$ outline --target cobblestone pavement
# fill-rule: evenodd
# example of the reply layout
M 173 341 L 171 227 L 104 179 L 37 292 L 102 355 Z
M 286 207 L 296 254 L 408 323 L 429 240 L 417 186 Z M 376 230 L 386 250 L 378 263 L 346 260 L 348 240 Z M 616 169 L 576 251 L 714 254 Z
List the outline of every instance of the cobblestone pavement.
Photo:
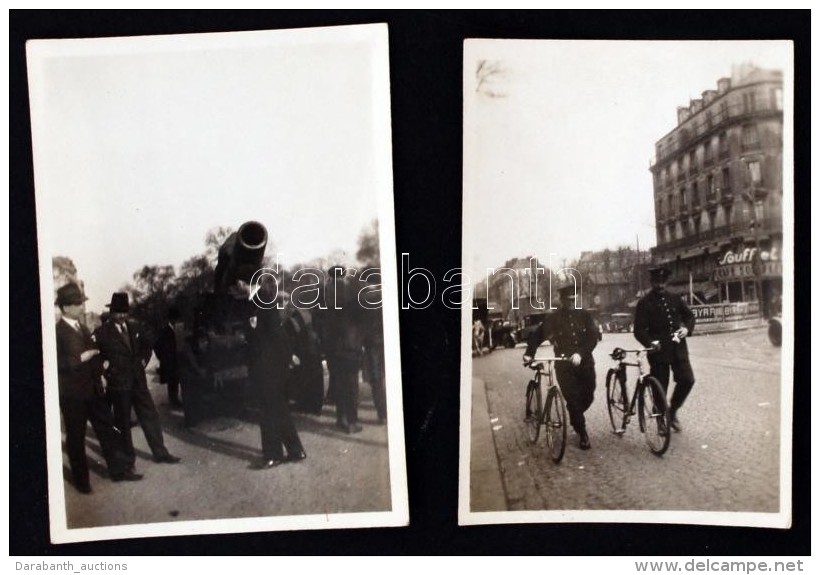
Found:
M 605 334 L 595 351 L 597 382 L 594 402 L 586 414 L 592 450 L 580 451 L 576 434 L 570 429 L 566 454 L 559 466 L 549 459 L 543 434 L 535 447 L 527 443 L 523 421 L 525 385 L 532 373 L 520 363 L 524 346 L 496 351 L 473 360 L 473 385 L 486 386 L 488 414 L 474 413 L 474 417 L 489 417 L 508 510 L 668 510 L 774 512 L 779 511 L 780 403 L 780 349 L 770 346 L 764 329 L 691 337 L 688 345 L 697 382 L 679 415 L 683 432 L 673 434 L 669 450 L 662 458 L 651 454 L 634 418 L 623 436 L 613 435 L 607 413 L 605 393 L 605 374 L 613 363 L 607 354 L 615 347 L 634 348 L 638 345 L 631 334 Z M 548 344 L 540 349 L 539 355 L 553 356 Z M 631 388 L 638 371 L 630 367 L 629 378 Z M 470 503 L 473 510 L 482 510 L 481 500 Z

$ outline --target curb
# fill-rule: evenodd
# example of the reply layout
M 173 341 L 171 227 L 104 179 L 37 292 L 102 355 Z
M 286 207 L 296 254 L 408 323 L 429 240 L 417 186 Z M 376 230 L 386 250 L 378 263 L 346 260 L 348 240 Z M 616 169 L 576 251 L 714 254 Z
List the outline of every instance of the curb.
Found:
M 501 511 L 508 511 L 507 499 L 503 483 L 495 443 L 490 423 L 485 383 L 482 379 L 472 377 L 471 451 L 470 466 L 470 512 Z

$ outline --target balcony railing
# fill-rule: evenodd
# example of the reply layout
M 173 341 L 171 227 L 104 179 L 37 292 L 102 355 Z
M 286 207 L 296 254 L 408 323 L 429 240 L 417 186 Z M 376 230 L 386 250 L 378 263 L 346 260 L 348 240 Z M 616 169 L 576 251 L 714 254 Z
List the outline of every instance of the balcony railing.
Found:
M 741 102 L 735 103 L 720 111 L 716 111 L 710 127 L 705 114 L 697 121 L 686 126 L 686 138 L 677 136 L 668 143 L 657 150 L 658 154 L 653 165 L 657 164 L 674 154 L 705 134 L 719 129 L 725 123 L 747 117 L 751 118 L 764 114 L 778 113 L 782 115 L 782 110 L 777 108 L 773 102 L 768 99 L 756 101 L 756 106 L 754 110 L 748 110 Z M 728 158 L 728 150 L 719 152 L 720 159 Z
M 664 250 L 669 250 L 686 246 L 692 246 L 701 243 L 713 241 L 719 239 L 726 239 L 740 236 L 749 239 L 754 238 L 755 232 L 749 220 L 721 226 L 711 229 L 692 233 L 683 238 L 677 239 L 667 242 L 658 244 L 658 248 Z M 764 235 L 778 232 L 782 232 L 782 219 L 777 217 L 770 217 L 761 220 L 757 233 Z

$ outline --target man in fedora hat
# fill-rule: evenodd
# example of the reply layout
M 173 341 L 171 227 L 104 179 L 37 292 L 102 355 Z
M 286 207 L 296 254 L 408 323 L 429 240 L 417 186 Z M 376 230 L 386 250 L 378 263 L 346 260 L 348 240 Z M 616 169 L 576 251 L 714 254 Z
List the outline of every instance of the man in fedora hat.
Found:
M 136 481 L 143 477 L 130 471 L 121 433 L 115 428 L 109 406 L 104 397 L 101 383 L 102 369 L 98 349 L 89 331 L 79 320 L 84 311 L 86 298 L 77 284 L 70 283 L 58 289 L 55 305 L 60 308 L 62 317 L 55 326 L 56 334 L 60 407 L 66 433 L 66 444 L 74 485 L 82 493 L 91 493 L 88 464 L 85 450 L 85 438 L 87 423 L 91 422 L 104 456 L 112 481 Z
M 171 455 L 165 446 L 159 415 L 147 386 L 145 367 L 151 356 L 152 348 L 137 322 L 129 319 L 129 302 L 127 293 L 119 292 L 113 294 L 109 307 L 110 319 L 98 329 L 97 341 L 106 370 L 109 398 L 112 402 L 115 422 L 124 435 L 126 452 L 132 470 L 135 463 L 135 455 L 131 433 L 130 416 L 133 407 L 155 461 L 159 463 L 178 463 L 180 459 Z
M 670 369 L 674 375 L 676 385 L 670 401 L 670 427 L 675 431 L 680 431 L 681 427 L 677 417 L 677 413 L 694 385 L 695 379 L 689 359 L 687 342 L 685 338 L 693 332 L 695 325 L 695 316 L 680 296 L 667 291 L 666 283 L 671 273 L 668 268 L 662 266 L 649 269 L 651 289 L 639 302 L 636 308 L 634 326 L 634 336 L 644 346 L 655 350 L 648 355 L 651 375 L 657 378 L 665 392 L 668 390 Z
M 595 364 L 592 353 L 598 342 L 598 332 L 591 314 L 585 310 L 576 308 L 576 286 L 573 280 L 559 288 L 560 306 L 556 312 L 547 316 L 541 326 L 530 335 L 524 358 L 525 363 L 531 362 L 538 347 L 542 342 L 548 339 L 553 343 L 555 355 L 568 357 L 570 362 L 556 362 L 555 369 L 559 384 L 565 397 L 571 425 L 579 436 L 579 445 L 582 450 L 590 449 L 591 445 L 586 428 L 584 413 L 592 404 L 596 382 Z

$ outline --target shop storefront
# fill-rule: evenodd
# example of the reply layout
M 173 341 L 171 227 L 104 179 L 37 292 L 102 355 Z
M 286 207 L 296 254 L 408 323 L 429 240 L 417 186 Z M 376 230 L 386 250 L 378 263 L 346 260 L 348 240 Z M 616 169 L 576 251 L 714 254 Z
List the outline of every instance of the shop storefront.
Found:
M 769 243 L 758 246 L 751 244 L 742 245 L 719 254 L 717 265 L 713 272 L 712 280 L 717 290 L 720 303 L 735 303 L 754 304 L 756 311 L 760 305 L 766 318 L 779 311 L 780 299 L 782 292 L 782 249 L 779 242 Z

